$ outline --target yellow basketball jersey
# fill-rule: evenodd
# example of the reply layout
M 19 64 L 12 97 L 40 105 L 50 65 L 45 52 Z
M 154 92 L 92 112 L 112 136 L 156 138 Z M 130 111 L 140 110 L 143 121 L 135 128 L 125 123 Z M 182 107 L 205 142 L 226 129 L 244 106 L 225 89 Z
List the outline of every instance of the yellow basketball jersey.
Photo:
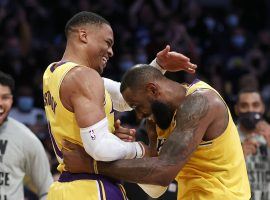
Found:
M 55 153 L 59 163 L 58 169 L 61 173 L 64 170 L 63 157 L 61 150 L 62 148 L 62 142 L 64 138 L 69 141 L 83 146 L 80 135 L 80 130 L 78 125 L 76 121 L 74 113 L 67 110 L 63 105 L 60 99 L 60 86 L 65 76 L 70 70 L 79 65 L 71 62 L 60 62 L 58 63 L 53 63 L 49 65 L 44 73 L 43 78 L 43 93 L 46 116 L 48 121 L 49 130 Z M 104 108 L 109 125 L 109 131 L 114 133 L 114 115 L 112 103 L 109 93 L 105 89 L 105 95 Z
M 175 178 L 178 183 L 178 200 L 207 200 L 211 199 L 220 200 L 246 200 L 250 199 L 250 189 L 246 167 L 240 140 L 237 129 L 232 119 L 229 109 L 228 108 L 229 118 L 229 122 L 225 131 L 218 137 L 210 141 L 202 141 L 197 148 L 189 160 Z M 187 95 L 188 95 L 199 89 L 209 89 L 215 91 L 220 96 L 217 91 L 207 84 L 201 81 L 197 80 L 187 88 Z M 167 130 L 163 131 L 157 127 L 159 146 L 167 139 L 174 128 L 176 127 L 175 120 L 173 120 L 170 127 Z

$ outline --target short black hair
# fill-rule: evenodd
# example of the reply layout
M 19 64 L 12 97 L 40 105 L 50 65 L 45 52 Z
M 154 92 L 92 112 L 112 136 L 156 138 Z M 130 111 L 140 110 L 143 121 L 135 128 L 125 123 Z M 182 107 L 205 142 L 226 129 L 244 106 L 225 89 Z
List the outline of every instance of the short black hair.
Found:
M 248 93 L 257 93 L 260 97 L 263 103 L 263 99 L 259 90 L 255 88 L 244 88 L 240 90 L 237 95 L 236 102 L 237 103 L 239 103 L 239 99 L 241 94 Z
M 65 29 L 65 34 L 67 38 L 71 29 L 75 27 L 80 25 L 91 24 L 101 25 L 102 24 L 106 24 L 110 25 L 110 23 L 105 19 L 99 15 L 95 13 L 92 12 L 82 11 L 73 16 L 66 24 Z
M 9 87 L 12 93 L 14 92 L 15 84 L 15 82 L 11 75 L 5 73 L 1 71 L 0 72 L 0 85 L 6 86 Z
M 145 85 L 147 82 L 157 80 L 163 79 L 165 78 L 161 72 L 157 69 L 150 65 L 144 64 L 139 64 L 137 65 L 136 65 L 127 71 L 124 75 L 121 82 L 120 91 L 121 93 L 125 91 L 128 87 L 129 88 L 133 90 L 138 89 Z

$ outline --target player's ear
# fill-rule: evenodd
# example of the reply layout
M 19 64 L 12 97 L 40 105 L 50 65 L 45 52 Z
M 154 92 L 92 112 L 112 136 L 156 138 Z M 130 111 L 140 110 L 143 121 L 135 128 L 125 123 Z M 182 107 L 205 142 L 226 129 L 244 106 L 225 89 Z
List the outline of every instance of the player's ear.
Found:
M 77 31 L 79 31 L 79 40 L 83 42 L 83 43 L 87 43 L 87 33 L 85 29 L 81 28 Z
M 150 82 L 151 83 L 147 83 L 146 88 L 147 94 L 151 95 L 152 96 L 157 97 L 159 93 L 159 89 L 157 84 Z

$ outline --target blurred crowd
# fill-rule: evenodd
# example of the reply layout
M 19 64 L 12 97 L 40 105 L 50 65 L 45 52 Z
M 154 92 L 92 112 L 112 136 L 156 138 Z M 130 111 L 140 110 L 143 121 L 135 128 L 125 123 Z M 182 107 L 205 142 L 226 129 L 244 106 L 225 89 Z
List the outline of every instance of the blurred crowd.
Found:
M 43 110 L 42 85 L 42 75 L 47 65 L 54 61 L 60 60 L 64 50 L 65 44 L 64 28 L 67 21 L 70 17 L 79 11 L 84 10 L 96 12 L 106 18 L 111 24 L 114 31 L 115 43 L 114 48 L 114 57 L 109 61 L 104 76 L 119 81 L 126 70 L 137 63 L 150 63 L 158 51 L 164 48 L 166 44 L 170 44 L 172 50 L 180 52 L 188 56 L 192 62 L 198 65 L 197 75 L 189 75 L 183 72 L 166 74 L 178 82 L 190 82 L 197 77 L 209 83 L 222 94 L 229 106 L 233 108 L 239 90 L 246 88 L 258 89 L 261 93 L 266 106 L 266 119 L 270 120 L 270 80 L 268 76 L 270 72 L 270 1 L 264 0 L 218 0 L 141 0 L 131 1 L 109 0 L 60 0 L 56 1 L 48 0 L 0 0 L 0 70 L 10 74 L 16 79 L 16 87 L 15 104 L 10 116 L 15 117 L 30 127 L 43 143 L 51 159 L 52 171 L 56 170 L 56 162 L 47 129 Z M 119 115 L 123 123 L 135 128 L 140 125 L 133 112 L 127 114 Z

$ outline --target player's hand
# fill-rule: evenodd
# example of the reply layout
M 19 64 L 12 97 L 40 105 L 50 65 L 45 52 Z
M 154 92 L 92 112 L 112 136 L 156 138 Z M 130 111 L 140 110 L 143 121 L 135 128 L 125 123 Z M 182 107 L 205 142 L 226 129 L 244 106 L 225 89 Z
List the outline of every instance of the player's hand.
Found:
M 170 51 L 170 47 L 168 44 L 163 50 L 157 53 L 156 60 L 159 65 L 164 69 L 171 72 L 183 70 L 189 73 L 195 73 L 196 71 L 197 65 L 191 63 L 189 58 L 180 53 L 172 51 Z
M 250 137 L 246 139 L 245 139 L 243 143 L 242 144 L 243 152 L 245 157 L 249 155 L 255 155 L 257 152 L 257 148 L 259 147 L 259 143 Z
M 63 146 L 62 150 L 63 156 L 63 161 L 65 165 L 65 170 L 66 170 L 73 173 L 94 173 L 93 165 L 93 161 L 92 157 L 89 156 L 84 149 L 84 148 L 77 144 L 72 143 L 66 140 L 63 140 Z
M 256 126 L 256 132 L 264 137 L 267 143 L 267 146 L 270 147 L 270 124 L 269 124 L 265 121 L 259 121 Z
M 122 140 L 126 142 L 134 142 L 135 140 L 135 138 L 136 130 L 134 129 L 125 128 L 121 126 L 121 122 L 118 118 L 118 120 L 116 120 L 114 124 L 115 130 L 114 134 Z

